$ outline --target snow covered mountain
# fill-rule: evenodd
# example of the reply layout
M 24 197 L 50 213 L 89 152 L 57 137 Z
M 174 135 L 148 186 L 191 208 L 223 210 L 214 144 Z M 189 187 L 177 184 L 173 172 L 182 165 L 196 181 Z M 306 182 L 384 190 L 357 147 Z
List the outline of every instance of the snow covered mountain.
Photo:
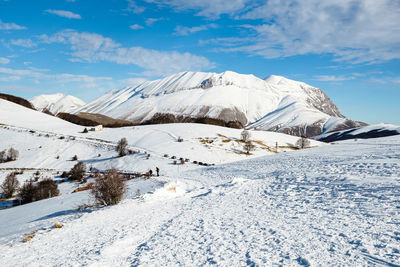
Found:
M 132 121 L 139 124 L 145 124 L 179 122 L 198 122 L 238 128 L 247 127 L 253 129 L 268 130 L 298 135 L 314 136 L 324 132 L 352 128 L 362 124 L 345 118 L 325 93 L 319 89 L 301 82 L 294 81 L 280 76 L 271 76 L 265 80 L 249 75 L 228 71 L 221 73 L 185 72 L 172 75 L 163 79 L 152 81 L 148 81 L 136 87 L 126 87 L 120 90 L 113 90 L 74 112 L 81 112 L 100 113 L 112 117 Z
M 85 102 L 78 98 L 70 95 L 67 95 L 60 93 L 56 94 L 46 95 L 40 95 L 32 98 L 30 101 L 34 106 L 38 110 L 42 111 L 46 109 L 52 113 L 52 114 L 56 114 L 62 112 L 70 113 L 79 108 L 85 105 Z

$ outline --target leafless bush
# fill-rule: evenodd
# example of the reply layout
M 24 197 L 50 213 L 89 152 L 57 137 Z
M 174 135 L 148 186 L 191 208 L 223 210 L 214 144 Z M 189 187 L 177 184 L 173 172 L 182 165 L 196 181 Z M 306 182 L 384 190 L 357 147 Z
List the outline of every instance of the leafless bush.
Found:
M 74 161 L 78 160 L 78 156 L 76 155 L 75 154 L 72 158 L 72 161 Z
M 303 149 L 308 147 L 310 146 L 310 142 L 306 137 L 302 136 L 301 138 L 296 141 L 296 145 L 299 149 Z
M 94 188 L 91 189 L 91 193 L 99 204 L 108 205 L 113 205 L 119 203 L 122 198 L 126 188 L 125 183 L 122 178 L 121 174 L 118 173 L 116 169 L 110 169 L 104 173 L 100 173 L 96 175 Z
M 246 152 L 248 154 L 255 149 L 255 147 L 252 143 L 251 141 L 246 141 L 243 147 L 243 148 Z
M 178 137 L 177 141 L 179 142 L 183 142 L 183 138 L 182 137 Z
M 243 142 L 247 142 L 250 138 L 250 134 L 249 131 L 245 130 L 244 129 L 241 133 L 241 139 Z
M 15 149 L 11 147 L 8 151 L 7 156 L 7 161 L 15 161 L 18 157 L 19 156 L 19 152 Z
M 121 157 L 126 155 L 126 148 L 128 145 L 127 139 L 126 138 L 122 138 L 118 141 L 117 145 L 116 150 Z
M 0 188 L 5 196 L 7 198 L 11 197 L 18 188 L 19 184 L 19 182 L 16 176 L 16 174 L 17 173 L 13 172 L 9 174 L 8 174 L 3 182 L 0 186 Z
M 35 200 L 34 199 L 34 198 L 36 187 L 33 183 L 34 182 L 27 182 L 29 183 L 25 183 L 20 187 L 19 191 L 18 196 L 20 199 L 22 204 L 29 203 Z
M 78 162 L 73 166 L 69 172 L 69 177 L 72 179 L 78 180 L 82 180 L 86 171 L 86 165 L 82 162 Z
M 35 201 L 53 197 L 59 195 L 58 185 L 50 178 L 46 178 L 39 182 L 39 184 L 35 187 L 35 191 L 34 196 Z

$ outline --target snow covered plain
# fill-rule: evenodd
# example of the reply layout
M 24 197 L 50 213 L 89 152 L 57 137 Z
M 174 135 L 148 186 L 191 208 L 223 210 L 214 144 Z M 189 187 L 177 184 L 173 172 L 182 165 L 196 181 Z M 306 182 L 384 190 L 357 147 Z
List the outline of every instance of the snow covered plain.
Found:
M 68 183 L 60 184 L 61 196 L 0 211 L 0 266 L 124 266 L 213 265 L 291 265 L 346 265 L 359 266 L 370 265 L 399 266 L 400 260 L 400 136 L 356 141 L 351 140 L 300 151 L 293 151 L 284 147 L 294 143 L 297 138 L 281 134 L 252 131 L 253 139 L 259 140 L 258 147 L 252 156 L 241 155 L 238 141 L 240 130 L 207 125 L 187 124 L 158 125 L 109 129 L 100 132 L 80 133 L 82 128 L 56 118 L 3 101 L 0 105 L 0 150 L 13 146 L 21 152 L 18 161 L 0 164 L 0 181 L 13 168 L 42 168 L 45 175 L 56 176 L 57 171 L 70 169 L 75 164 L 69 158 L 75 154 L 88 164 L 100 169 L 114 166 L 127 171 L 144 171 L 159 165 L 161 177 L 146 180 L 136 179 L 128 181 L 128 191 L 122 203 L 116 206 L 76 211 L 77 205 L 89 202 L 87 192 L 70 193 L 78 184 Z M 115 157 L 114 145 L 122 137 L 126 137 L 132 148 L 142 152 L 120 158 Z M 174 165 L 170 158 L 164 158 L 163 153 L 217 164 L 216 166 L 200 167 L 194 164 Z M 287 152 L 277 154 L 268 150 L 277 140 Z M 23 236 L 37 230 L 32 241 L 22 243 Z M 23 181 L 34 172 L 29 170 L 18 176 Z M 52 228 L 56 220 L 65 226 L 60 229 Z M 144 151 L 152 155 L 147 161 Z M 180 135 L 184 142 L 176 141 Z
M 182 172 L 179 176 L 162 177 L 168 182 L 152 194 L 145 194 L 141 197 L 127 196 L 121 204 L 87 212 L 66 221 L 63 228 L 40 232 L 28 243 L 15 242 L 1 247 L 0 266 L 57 265 L 124 266 L 187 265 L 301 265 L 344 265 L 361 266 L 370 265 L 397 266 L 400 261 L 400 136 L 375 139 L 339 142 L 335 144 L 307 150 L 290 152 L 216 166 Z M 4 218 L 4 213 L 11 210 L 0 211 L 0 218 Z M 27 204 L 18 208 L 29 209 Z

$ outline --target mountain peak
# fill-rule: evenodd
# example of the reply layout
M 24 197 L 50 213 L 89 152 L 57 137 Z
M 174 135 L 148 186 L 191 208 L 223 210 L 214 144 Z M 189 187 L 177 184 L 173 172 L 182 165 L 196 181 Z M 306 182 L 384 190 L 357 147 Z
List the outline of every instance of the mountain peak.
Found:
M 46 109 L 52 113 L 55 114 L 62 112 L 70 113 L 86 104 L 85 102 L 78 98 L 73 96 L 60 93 L 55 94 L 41 95 L 34 97 L 30 100 L 36 109 L 42 111 Z

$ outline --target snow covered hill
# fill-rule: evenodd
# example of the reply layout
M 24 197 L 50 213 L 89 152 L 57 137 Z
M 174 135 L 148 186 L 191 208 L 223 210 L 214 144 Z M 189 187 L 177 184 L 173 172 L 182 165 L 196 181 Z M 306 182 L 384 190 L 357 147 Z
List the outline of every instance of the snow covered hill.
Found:
M 58 94 L 44 95 L 33 97 L 30 101 L 34 106 L 38 110 L 42 111 L 46 109 L 55 115 L 61 112 L 70 113 L 85 105 L 85 102 L 78 98 L 73 96 L 59 93 Z
M 398 198 L 400 191 L 400 136 L 365 140 L 340 142 L 334 145 L 267 156 L 223 165 L 185 171 L 172 175 L 162 175 L 164 186 L 153 186 L 152 190 L 139 196 L 133 193 L 144 181 L 131 180 L 129 191 L 120 205 L 78 212 L 73 206 L 88 201 L 86 192 L 62 196 L 0 211 L 0 240 L 8 242 L 0 242 L 0 266 L 59 266 L 63 265 L 80 266 L 192 266 L 207 265 L 228 266 L 337 266 L 397 266 L 400 261 L 400 233 L 398 228 L 400 221 Z M 35 229 L 34 238 L 25 244 L 21 241 L 25 233 L 29 234 Z M 53 228 L 54 221 L 60 222 L 65 226 L 59 229 Z
M 323 132 L 350 128 L 361 125 L 359 123 L 346 119 L 339 111 L 326 94 L 319 89 L 300 82 L 290 80 L 280 76 L 272 76 L 265 80 L 260 79 L 252 75 L 245 75 L 227 71 L 220 74 L 215 73 L 187 72 L 175 74 L 160 80 L 148 81 L 136 87 L 127 87 L 120 90 L 113 90 L 79 109 L 75 113 L 82 111 L 87 112 L 104 114 L 111 117 L 128 120 L 141 124 L 180 122 L 198 122 L 238 128 L 246 126 L 252 129 L 270 130 L 297 135 L 315 136 Z

